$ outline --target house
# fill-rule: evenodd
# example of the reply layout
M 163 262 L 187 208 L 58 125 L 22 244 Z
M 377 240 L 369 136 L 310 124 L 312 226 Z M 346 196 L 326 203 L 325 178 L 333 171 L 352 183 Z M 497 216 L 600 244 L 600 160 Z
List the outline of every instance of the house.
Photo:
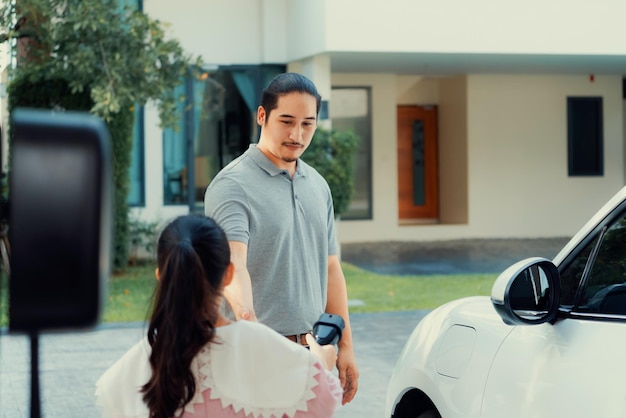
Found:
M 599 206 L 624 185 L 624 76 L 626 72 L 626 27 L 622 24 L 626 3 L 621 0 L 599 0 L 593 4 L 577 0 L 506 2 L 494 0 L 459 1 L 387 0 L 179 0 L 175 4 L 159 0 L 143 0 L 141 7 L 151 17 L 166 23 L 170 34 L 191 54 L 202 56 L 205 66 L 197 73 L 191 72 L 179 89 L 186 94 L 179 130 L 160 130 L 156 108 L 149 105 L 138 111 L 135 151 L 131 176 L 133 214 L 142 219 L 162 221 L 190 211 L 202 212 L 204 190 L 215 173 L 258 138 L 255 116 L 262 88 L 277 73 L 290 70 L 303 73 L 315 82 L 324 100 L 320 120 L 321 126 L 355 130 L 362 139 L 356 163 L 356 191 L 350 210 L 340 218 L 339 235 L 340 242 L 434 240 L 473 238 L 530 238 L 571 236 Z

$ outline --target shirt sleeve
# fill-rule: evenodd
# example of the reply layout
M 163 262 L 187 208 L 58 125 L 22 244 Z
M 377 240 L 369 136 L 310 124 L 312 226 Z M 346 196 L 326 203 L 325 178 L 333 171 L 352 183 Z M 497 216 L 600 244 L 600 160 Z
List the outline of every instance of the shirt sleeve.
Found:
M 326 187 L 328 191 L 327 216 L 327 223 L 328 245 L 328 255 L 337 255 L 339 251 L 338 246 L 336 234 L 335 219 L 334 209 L 333 204 L 332 193 L 329 187 L 326 182 Z
M 205 194 L 205 215 L 214 219 L 222 228 L 225 232 L 229 241 L 236 241 L 248 244 L 250 236 L 250 218 L 251 214 L 250 207 L 246 194 L 239 183 L 227 177 L 221 177 L 215 179 L 209 186 Z

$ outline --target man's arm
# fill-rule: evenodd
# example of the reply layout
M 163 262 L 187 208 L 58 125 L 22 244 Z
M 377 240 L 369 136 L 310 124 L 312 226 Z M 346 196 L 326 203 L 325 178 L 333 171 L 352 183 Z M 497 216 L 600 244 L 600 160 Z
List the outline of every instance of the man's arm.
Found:
M 344 390 L 343 399 L 342 403 L 345 404 L 351 401 L 357 393 L 359 373 L 355 358 L 353 344 L 351 328 L 349 318 L 347 292 L 345 279 L 338 256 L 334 255 L 328 257 L 328 288 L 326 312 L 339 315 L 345 320 L 345 327 L 340 341 L 338 347 L 338 353 L 337 366 L 341 383 Z
M 248 320 L 257 321 L 256 315 L 254 311 L 252 288 L 250 275 L 247 269 L 247 245 L 241 242 L 235 241 L 229 241 L 231 253 L 231 261 L 234 266 L 234 270 L 233 279 L 230 285 L 226 286 L 224 290 L 224 296 L 231 306 L 237 320 L 241 319 Z

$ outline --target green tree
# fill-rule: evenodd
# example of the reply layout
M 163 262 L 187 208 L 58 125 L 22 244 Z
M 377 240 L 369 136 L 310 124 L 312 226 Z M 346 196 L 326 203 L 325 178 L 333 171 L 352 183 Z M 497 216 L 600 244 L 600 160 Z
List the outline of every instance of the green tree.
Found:
M 39 107 L 86 110 L 101 117 L 108 123 L 113 144 L 115 201 L 114 216 L 114 264 L 117 269 L 126 265 L 128 253 L 128 208 L 126 202 L 129 186 L 130 153 L 132 148 L 132 117 L 134 107 L 153 100 L 158 107 L 162 127 L 172 126 L 176 118 L 176 102 L 181 99 L 170 94 L 191 67 L 200 67 L 201 60 L 186 54 L 176 39 L 167 39 L 165 24 L 129 7 L 123 7 L 124 0 L 16 0 L 4 2 L 0 10 L 0 41 L 16 40 L 17 67 L 11 69 L 9 87 L 9 108 L 26 101 L 15 98 L 28 86 L 45 86 L 62 84 L 64 88 L 44 89 L 80 97 L 88 95 L 90 99 L 87 108 L 67 106 L 68 98 L 49 97 L 45 100 L 38 99 Z

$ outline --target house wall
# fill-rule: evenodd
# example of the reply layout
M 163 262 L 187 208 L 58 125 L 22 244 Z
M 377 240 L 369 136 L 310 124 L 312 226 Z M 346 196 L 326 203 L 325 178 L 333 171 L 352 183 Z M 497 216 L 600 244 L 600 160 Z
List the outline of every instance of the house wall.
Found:
M 439 119 L 439 165 L 440 221 L 444 224 L 456 224 L 465 225 L 469 222 L 468 204 L 469 200 L 468 151 L 468 113 L 467 90 L 467 76 L 440 79 Z
M 339 239 L 343 242 L 390 240 L 430 240 L 472 238 L 570 236 L 607 199 L 624 184 L 624 109 L 620 76 L 596 75 L 594 83 L 586 76 L 546 75 L 461 75 L 454 77 L 422 77 L 417 67 L 413 76 L 388 73 L 331 73 L 332 60 L 326 53 L 336 51 L 363 51 L 465 53 L 623 54 L 626 28 L 621 22 L 626 3 L 620 0 L 601 0 L 592 7 L 579 0 L 554 0 L 548 5 L 538 0 L 506 5 L 496 0 L 479 0 L 467 4 L 445 0 L 427 3 L 421 0 L 371 0 L 368 7 L 355 0 L 309 2 L 282 0 L 179 0 L 174 8 L 166 1 L 144 0 L 144 9 L 149 15 L 169 24 L 169 30 L 188 52 L 202 56 L 207 66 L 237 64 L 287 63 L 290 70 L 301 71 L 313 78 L 326 98 L 332 86 L 370 86 L 372 97 L 373 220 L 341 222 Z M 437 104 L 439 117 L 440 223 L 428 225 L 399 225 L 397 220 L 396 109 L 397 104 Z M 605 176 L 568 178 L 567 174 L 566 99 L 568 95 L 601 95 L 604 99 Z M 133 210 L 143 217 L 162 220 L 188 212 L 187 206 L 162 206 L 162 138 L 156 110 L 149 105 L 145 115 L 146 183 L 146 207 Z M 557 31 L 553 19 L 560 19 Z
M 591 83 L 588 77 L 574 76 L 474 75 L 433 80 L 424 83 L 424 95 L 406 88 L 408 84 L 419 88 L 421 78 L 377 74 L 333 74 L 333 85 L 371 85 L 373 109 L 373 179 L 374 213 L 372 221 L 341 221 L 340 242 L 391 240 L 436 240 L 462 238 L 526 238 L 571 236 L 595 211 L 623 185 L 623 114 L 621 94 L 621 76 L 599 76 Z M 440 224 L 399 225 L 397 214 L 397 176 L 395 151 L 396 125 L 395 109 L 397 104 L 420 104 L 422 97 L 437 98 L 439 110 Z M 577 95 L 604 97 L 604 177 L 567 177 L 566 97 Z
M 236 64 L 282 63 L 306 59 L 321 53 L 346 51 L 359 52 L 377 51 L 382 52 L 533 54 L 623 54 L 625 50 L 626 27 L 621 19 L 626 13 L 626 3 L 621 0 L 598 0 L 592 5 L 582 0 L 535 0 L 513 3 L 496 0 L 477 0 L 473 2 L 409 0 L 368 0 L 367 6 L 360 0 L 330 0 L 308 1 L 268 0 L 177 0 L 175 7 L 169 2 L 157 0 L 143 0 L 144 11 L 152 17 L 168 23 L 171 34 L 181 42 L 190 53 L 203 56 L 207 64 Z
M 599 0 L 592 5 L 585 0 L 529 0 L 521 2 L 504 2 L 500 0 L 478 0 L 467 2 L 452 0 L 427 1 L 423 0 L 369 0 L 366 7 L 362 0 L 324 0 L 325 25 L 317 30 L 326 30 L 326 50 L 331 51 L 381 51 L 455 53 L 491 53 L 592 54 L 620 54 L 624 52 L 623 40 L 626 36 L 626 26 L 622 23 L 626 11 L 626 3 L 621 0 Z M 290 36 L 307 36 L 296 29 Z M 312 50 L 301 52 L 305 54 L 316 52 Z
M 206 65 L 215 65 L 274 63 L 287 63 L 287 13 L 289 9 L 286 0 L 177 0 L 174 8 L 171 2 L 154 0 L 144 0 L 143 5 L 146 14 L 167 24 L 170 35 L 178 40 L 189 54 L 202 56 Z
M 397 97 L 397 81 L 396 76 L 389 74 L 332 74 L 332 86 L 371 86 L 372 140 L 372 187 L 373 221 L 341 221 L 339 236 L 340 242 L 353 242 L 373 240 L 390 240 L 395 239 L 392 234 L 397 227 L 397 219 L 398 207 L 397 203 L 396 134 L 396 116 L 395 105 Z
M 519 76 L 473 75 L 468 77 L 468 140 L 469 146 L 470 222 L 474 234 L 497 236 L 530 237 L 571 235 L 607 200 L 623 186 L 623 122 L 621 76 L 596 76 L 593 82 L 586 76 Z M 604 175 L 593 177 L 568 177 L 567 156 L 567 113 L 566 100 L 568 96 L 603 96 L 604 128 Z

